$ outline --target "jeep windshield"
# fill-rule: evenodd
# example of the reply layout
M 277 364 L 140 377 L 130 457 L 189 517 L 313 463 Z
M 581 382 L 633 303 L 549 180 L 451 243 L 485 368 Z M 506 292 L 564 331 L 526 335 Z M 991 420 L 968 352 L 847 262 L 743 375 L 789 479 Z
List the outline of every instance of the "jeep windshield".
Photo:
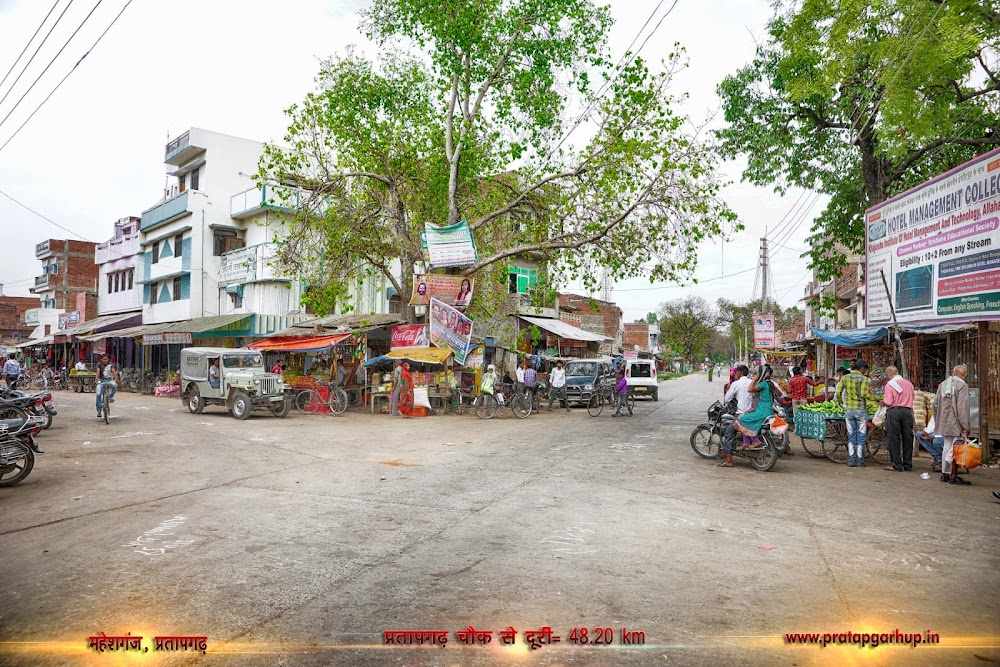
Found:
M 595 377 L 597 374 L 597 366 L 596 362 L 578 362 L 578 363 L 569 363 L 566 368 L 566 377 Z
M 248 369 L 263 370 L 263 359 L 261 354 L 241 354 L 239 355 L 229 355 L 223 357 L 223 365 L 224 369 Z

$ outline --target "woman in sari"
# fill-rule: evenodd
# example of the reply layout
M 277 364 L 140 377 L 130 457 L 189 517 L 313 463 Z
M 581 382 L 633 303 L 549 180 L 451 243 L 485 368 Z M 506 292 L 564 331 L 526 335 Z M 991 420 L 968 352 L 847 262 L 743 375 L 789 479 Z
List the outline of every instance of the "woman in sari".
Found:
M 397 409 L 400 415 L 407 417 L 411 417 L 413 413 L 414 401 L 413 386 L 413 382 L 408 361 L 404 361 L 401 367 L 401 376 Z
M 744 444 L 737 449 L 743 450 L 759 446 L 759 432 L 765 420 L 773 416 L 773 401 L 775 394 L 780 395 L 780 390 L 775 391 L 774 385 L 770 380 L 772 370 L 768 364 L 760 367 L 748 389 L 751 394 L 756 394 L 754 409 L 740 417 L 734 422 L 734 426 L 738 433 L 743 436 Z

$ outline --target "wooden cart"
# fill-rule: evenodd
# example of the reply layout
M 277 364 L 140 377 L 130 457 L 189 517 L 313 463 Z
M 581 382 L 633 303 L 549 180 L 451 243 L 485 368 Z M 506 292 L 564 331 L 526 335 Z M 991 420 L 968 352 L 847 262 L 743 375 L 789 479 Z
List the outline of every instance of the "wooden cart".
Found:
M 70 388 L 76 393 L 83 393 L 94 392 L 96 387 L 96 373 L 77 373 L 70 374 L 68 379 Z
M 812 412 L 800 409 L 795 412 L 795 434 L 799 436 L 803 448 L 811 456 L 818 458 L 825 457 L 837 463 L 846 463 L 848 459 L 848 436 L 845 418 L 843 414 Z M 865 458 L 885 464 L 889 461 L 886 432 L 883 427 L 874 426 L 869 419 L 865 451 Z

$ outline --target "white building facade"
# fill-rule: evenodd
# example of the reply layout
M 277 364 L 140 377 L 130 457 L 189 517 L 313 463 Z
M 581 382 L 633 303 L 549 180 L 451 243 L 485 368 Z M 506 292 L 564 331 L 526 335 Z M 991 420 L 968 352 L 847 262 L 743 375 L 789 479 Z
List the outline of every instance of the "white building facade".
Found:
M 282 317 L 299 312 L 302 287 L 297 279 L 282 275 L 272 264 L 278 240 L 286 223 L 280 213 L 298 206 L 296 191 L 276 193 L 255 186 L 252 178 L 264 149 L 264 144 L 194 127 L 166 145 L 165 158 L 168 180 L 162 201 L 142 213 L 140 224 L 140 270 L 135 280 L 140 287 L 143 324 L 156 324 L 240 313 Z
M 110 240 L 98 245 L 95 250 L 95 263 L 99 266 L 98 291 L 98 316 L 142 311 L 142 297 L 142 285 L 138 282 L 141 278 L 140 227 L 140 218 L 132 216 L 120 219 L 115 223 L 114 234 Z

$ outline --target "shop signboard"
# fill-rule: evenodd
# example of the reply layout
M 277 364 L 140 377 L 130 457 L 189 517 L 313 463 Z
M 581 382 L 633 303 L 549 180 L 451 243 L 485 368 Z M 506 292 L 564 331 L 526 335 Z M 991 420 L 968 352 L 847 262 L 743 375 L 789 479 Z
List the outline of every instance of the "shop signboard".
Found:
M 37 308 L 25 310 L 25 324 L 30 325 L 38 325 L 40 320 L 39 317 L 39 309 Z
M 996 149 L 866 211 L 866 297 L 865 319 L 868 326 L 893 324 L 893 311 L 899 323 L 936 323 L 1000 317 L 1000 149 Z
M 439 226 L 427 223 L 421 237 L 422 245 L 425 251 L 425 256 L 431 265 L 438 268 L 468 266 L 476 263 L 478 258 L 474 241 L 470 227 L 465 220 L 455 224 L 446 226 Z
M 460 310 L 464 310 L 471 301 L 474 287 L 474 278 L 456 275 L 430 274 L 413 274 L 413 288 L 410 305 L 417 306 L 429 306 L 431 297 Z
M 428 325 L 421 325 L 405 325 L 393 326 L 391 330 L 391 338 L 390 349 L 394 350 L 402 348 L 427 347 L 430 345 L 428 329 Z
M 754 330 L 754 343 L 756 348 L 761 349 L 770 349 L 775 347 L 775 340 L 774 313 L 753 314 Z
M 464 365 L 470 348 L 472 328 L 473 322 L 456 309 L 431 297 L 430 338 L 431 344 L 438 347 L 447 347 L 452 350 L 457 362 Z
M 66 313 L 58 315 L 58 330 L 62 331 L 70 327 L 75 326 L 80 323 L 80 315 L 79 311 L 73 311 Z
M 143 345 L 173 344 L 186 344 L 190 345 L 192 342 L 192 333 L 180 333 L 174 332 L 172 333 L 149 334 L 143 335 Z

